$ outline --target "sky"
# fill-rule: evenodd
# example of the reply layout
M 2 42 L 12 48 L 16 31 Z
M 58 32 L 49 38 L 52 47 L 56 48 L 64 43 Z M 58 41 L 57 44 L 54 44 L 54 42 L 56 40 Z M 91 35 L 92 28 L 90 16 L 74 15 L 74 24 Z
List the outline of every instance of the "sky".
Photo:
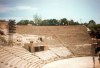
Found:
M 43 19 L 52 19 L 54 18 L 59 20 L 59 19 L 63 18 L 67 18 L 69 20 L 73 19 L 74 21 L 83 22 L 83 23 L 86 22 L 90 22 L 88 21 L 93 20 L 97 23 L 100 23 L 100 0 L 0 0 L 0 19 L 6 19 L 4 20 L 15 19 L 16 21 L 20 21 L 21 19 L 26 20 L 24 19 L 33 20 L 33 16 L 37 14 L 38 15 Z

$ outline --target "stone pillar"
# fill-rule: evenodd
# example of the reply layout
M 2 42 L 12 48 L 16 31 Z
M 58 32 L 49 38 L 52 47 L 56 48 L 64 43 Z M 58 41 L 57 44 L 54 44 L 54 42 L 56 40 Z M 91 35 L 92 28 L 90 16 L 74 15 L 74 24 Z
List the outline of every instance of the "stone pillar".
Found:
M 30 46 L 32 54 L 35 50 L 33 41 L 30 41 Z

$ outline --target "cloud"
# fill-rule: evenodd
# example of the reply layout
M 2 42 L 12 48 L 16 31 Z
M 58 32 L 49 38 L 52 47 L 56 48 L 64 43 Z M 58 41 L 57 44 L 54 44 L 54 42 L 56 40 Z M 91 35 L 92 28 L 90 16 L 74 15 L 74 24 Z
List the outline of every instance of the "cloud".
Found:
M 16 9 L 19 10 L 37 10 L 39 9 L 29 6 L 17 6 Z
M 13 11 L 35 11 L 39 9 L 37 8 L 35 8 L 31 6 L 21 6 L 9 7 L 5 5 L 0 5 L 0 13 L 3 13 Z
M 20 21 L 21 20 L 33 20 L 33 18 L 29 17 L 22 17 L 16 16 L 18 17 L 0 17 L 0 20 L 4 20 L 9 21 L 10 19 L 15 20 L 16 20 L 16 22 Z
M 0 5 L 0 13 L 2 13 L 7 12 L 13 10 L 13 8 L 5 6 L 6 5 Z

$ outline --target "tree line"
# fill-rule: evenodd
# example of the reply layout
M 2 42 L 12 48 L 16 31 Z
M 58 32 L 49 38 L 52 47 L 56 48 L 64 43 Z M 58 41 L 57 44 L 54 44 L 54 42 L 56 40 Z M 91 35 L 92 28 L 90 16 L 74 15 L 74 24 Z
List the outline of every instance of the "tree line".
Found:
M 21 20 L 16 24 L 19 25 L 25 25 L 30 24 L 38 26 L 53 26 L 66 25 L 79 25 L 81 23 L 77 22 L 73 21 L 75 20 L 68 20 L 65 18 L 63 18 L 59 20 L 55 19 L 48 19 L 44 20 L 38 19 L 34 19 L 34 21 L 30 20 Z
M 84 25 L 89 27 L 90 29 L 92 25 L 93 26 L 96 24 L 94 20 L 91 20 L 87 23 L 79 23 L 78 21 L 76 22 L 73 20 L 69 20 L 65 18 L 59 19 L 61 20 L 53 19 L 48 19 L 42 20 L 42 19 L 39 15 L 35 14 L 34 16 L 33 14 L 33 20 L 21 20 L 16 24 L 19 25 L 24 25 L 31 24 L 37 26 L 58 26 L 62 25 L 60 26 L 71 25 Z
M 53 19 L 48 19 L 42 20 L 42 19 L 39 15 L 35 14 L 34 16 L 33 14 L 33 20 L 21 20 L 16 24 L 19 25 L 25 25 L 30 24 L 38 26 L 52 26 L 65 25 L 79 25 L 79 22 L 75 22 L 74 20 L 68 20 L 65 18 L 59 19 L 61 20 Z
M 89 31 L 91 37 L 94 38 L 100 39 L 100 24 L 95 24 L 97 23 L 93 20 L 90 20 L 89 23 L 88 23 L 83 24 L 88 27 L 90 29 L 90 33 Z
M 86 23 L 82 23 L 76 22 L 73 20 L 68 20 L 65 18 L 63 18 L 59 20 L 55 19 L 47 19 L 43 20 L 39 19 L 29 20 L 20 20 L 18 23 L 17 21 L 17 25 L 25 25 L 30 24 L 38 26 L 57 26 L 62 25 L 60 26 L 65 25 L 84 25 L 91 28 L 91 26 L 97 25 L 96 24 L 96 22 L 94 20 L 90 20 L 90 21 Z

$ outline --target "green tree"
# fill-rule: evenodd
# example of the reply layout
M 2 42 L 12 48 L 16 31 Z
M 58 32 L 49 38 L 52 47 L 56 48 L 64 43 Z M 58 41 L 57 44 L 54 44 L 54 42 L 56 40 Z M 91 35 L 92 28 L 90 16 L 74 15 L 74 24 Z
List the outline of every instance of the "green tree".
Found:
M 34 24 L 34 22 L 33 21 L 25 20 L 21 20 L 16 24 L 19 25 L 25 25 L 30 24 Z
M 93 31 L 95 31 L 96 24 L 94 20 L 90 20 L 88 24 L 88 27 Z
M 24 20 L 25 25 L 29 24 L 29 20 Z
M 48 21 L 49 25 L 53 26 L 58 25 L 58 21 L 55 19 L 51 19 Z
M 34 21 L 30 20 L 29 23 L 30 24 L 35 25 Z
M 60 21 L 60 25 L 68 25 L 68 22 L 66 18 L 62 18 Z
M 39 15 L 35 14 L 34 16 L 33 14 L 34 22 L 36 25 L 41 25 L 42 21 L 41 17 Z
M 94 20 L 90 20 L 89 23 L 89 25 L 96 25 L 96 22 Z
M 72 20 L 70 20 L 69 23 L 69 25 L 74 25 L 74 21 Z
M 82 25 L 88 26 L 88 23 L 83 23 Z
M 81 25 L 77 22 L 74 22 L 73 25 Z
M 48 26 L 49 24 L 49 20 L 43 20 L 41 24 L 43 26 Z

